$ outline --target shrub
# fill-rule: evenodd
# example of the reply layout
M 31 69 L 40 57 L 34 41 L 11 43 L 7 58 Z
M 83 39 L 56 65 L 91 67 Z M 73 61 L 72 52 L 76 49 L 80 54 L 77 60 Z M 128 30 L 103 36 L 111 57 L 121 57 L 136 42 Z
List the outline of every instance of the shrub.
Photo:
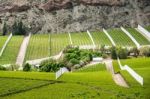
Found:
M 6 68 L 2 66 L 0 66 L 0 70 L 6 70 Z
M 130 56 L 130 53 L 133 53 L 135 58 L 136 57 L 139 55 L 139 49 L 138 51 L 137 47 L 133 47 L 135 48 L 130 49 L 129 54 Z
M 79 60 L 78 60 L 74 58 L 70 60 L 70 63 L 74 64 L 72 65 L 79 64 Z
M 117 54 L 120 59 L 127 59 L 128 51 L 126 50 L 128 49 L 122 48 L 121 47 L 117 49 Z
M 111 50 L 111 58 L 113 59 L 117 59 L 116 47 L 112 47 Z
M 106 59 L 107 57 L 108 59 L 108 55 L 106 54 L 102 54 L 102 58 Z
M 50 59 L 51 60 L 48 60 L 41 62 L 40 67 L 40 71 L 49 72 L 55 72 L 59 70 L 60 68 L 65 66 L 63 62 L 58 62 L 54 60 Z
M 23 68 L 23 71 L 31 71 L 31 65 L 28 63 L 26 63 Z

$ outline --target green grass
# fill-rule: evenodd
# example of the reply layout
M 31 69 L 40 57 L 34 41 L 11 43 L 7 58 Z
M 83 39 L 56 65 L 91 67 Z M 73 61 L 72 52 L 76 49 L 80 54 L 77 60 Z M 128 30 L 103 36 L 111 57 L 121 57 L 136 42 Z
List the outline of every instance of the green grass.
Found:
M 60 54 L 58 53 L 60 52 L 68 45 L 70 45 L 70 42 L 69 37 L 67 33 L 62 33 L 64 34 L 51 34 L 51 41 L 50 45 L 51 53 L 52 57 L 54 55 Z
M 112 29 L 108 30 L 109 35 L 110 35 L 116 44 L 116 45 L 121 46 L 135 46 L 134 42 L 120 29 Z
M 132 28 L 128 28 L 127 30 L 137 41 L 140 45 L 149 45 L 150 43 L 146 38 L 137 31 L 136 30 Z
M 50 56 L 50 47 L 49 49 L 50 46 L 49 41 L 50 43 L 49 39 L 49 35 L 47 34 L 36 34 L 38 35 L 33 35 L 31 36 L 29 44 L 27 50 L 26 56 L 26 60 L 32 60 L 36 59 L 43 58 Z
M 91 34 L 94 40 L 95 44 L 99 47 L 103 46 L 101 45 L 111 46 L 112 45 L 110 41 L 106 35 L 105 36 L 104 32 L 100 31 L 101 32 L 91 32 Z
M 0 36 L 0 52 L 2 48 L 6 41 L 8 37 L 9 36 Z
M 17 56 L 21 45 L 23 40 L 23 36 L 13 36 L 7 46 L 3 53 L 3 54 L 0 58 L 0 64 L 14 64 L 16 61 Z
M 78 33 L 71 33 L 71 37 L 72 39 L 73 45 L 79 46 L 84 45 L 92 45 L 92 42 L 90 38 L 86 32 L 80 33 L 82 32 Z
M 104 64 L 97 64 L 95 65 L 87 66 L 83 67 L 78 70 L 74 71 L 77 72 L 89 72 L 102 71 L 106 70 L 106 68 Z
M 33 79 L 48 80 L 54 80 L 55 78 L 55 73 L 51 73 L 39 72 L 21 72 L 17 71 L 19 72 L 7 71 L 0 71 L 0 77 L 4 77 L 2 78 L 6 77 L 7 79 L 7 77 L 12 78 L 18 78 L 29 79 Z
M 150 26 L 148 26 L 146 27 L 144 28 L 150 32 Z
M 128 65 L 130 67 L 136 72 L 143 77 L 144 81 L 144 85 L 142 88 L 141 85 L 130 75 L 129 74 L 127 71 L 121 70 L 120 69 L 117 63 L 117 61 L 114 61 L 114 65 L 113 63 L 114 67 L 116 73 L 117 72 L 119 71 L 126 80 L 131 87 L 132 88 L 137 89 L 135 88 L 139 88 L 138 90 L 140 91 L 138 92 L 142 91 L 144 91 L 140 93 L 146 94 L 144 95 L 147 97 L 148 97 L 150 93 L 149 88 L 150 90 L 150 71 L 149 73 L 150 69 L 150 58 L 135 58 L 131 59 L 121 60 L 122 65 Z M 145 99 L 149 99 L 147 98 L 142 98 Z
M 1 95 L 5 96 L 6 95 L 7 96 L 9 94 L 17 93 L 21 91 L 23 91 L 37 87 L 48 83 L 48 81 L 33 80 L 21 79 L 16 79 L 12 78 L 14 79 L 8 78 L 0 78 L 0 87 L 1 85 L 0 90 L 0 96 L 3 96 Z

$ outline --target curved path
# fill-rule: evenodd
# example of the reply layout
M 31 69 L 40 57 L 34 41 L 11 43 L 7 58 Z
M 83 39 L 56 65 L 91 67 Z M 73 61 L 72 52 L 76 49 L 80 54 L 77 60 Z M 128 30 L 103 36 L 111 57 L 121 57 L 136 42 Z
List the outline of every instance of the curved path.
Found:
M 110 71 L 113 77 L 113 79 L 117 85 L 124 87 L 128 87 L 126 88 L 130 87 L 128 85 L 120 73 L 115 74 L 117 73 L 115 73 L 113 68 L 112 61 L 111 59 L 107 60 L 104 60 L 104 62 L 106 65 L 107 71 L 108 69 L 109 73 Z

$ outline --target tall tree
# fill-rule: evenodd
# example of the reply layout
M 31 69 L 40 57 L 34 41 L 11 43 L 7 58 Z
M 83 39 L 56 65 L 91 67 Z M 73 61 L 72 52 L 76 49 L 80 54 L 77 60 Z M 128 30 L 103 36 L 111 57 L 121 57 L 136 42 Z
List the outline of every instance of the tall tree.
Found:
M 6 22 L 4 22 L 3 29 L 3 33 L 2 34 L 3 36 L 7 34 L 7 26 Z

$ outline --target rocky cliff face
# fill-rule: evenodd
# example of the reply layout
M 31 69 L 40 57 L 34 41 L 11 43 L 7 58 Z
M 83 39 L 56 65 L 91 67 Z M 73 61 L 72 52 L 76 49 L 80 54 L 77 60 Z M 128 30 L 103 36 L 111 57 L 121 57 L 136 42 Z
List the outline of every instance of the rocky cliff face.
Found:
M 94 30 L 99 30 L 102 28 L 110 28 L 123 26 L 127 27 L 131 26 L 132 27 L 136 27 L 138 23 L 139 24 L 144 25 L 150 25 L 150 1 L 148 0 L 0 0 L 0 27 L 2 27 L 5 19 L 8 26 L 9 30 L 11 30 L 12 25 L 16 19 L 17 20 L 22 19 L 23 23 L 28 27 L 29 32 L 36 33 L 54 33 L 73 32 L 79 31 Z M 3 30 L 1 29 L 0 29 L 1 32 Z

